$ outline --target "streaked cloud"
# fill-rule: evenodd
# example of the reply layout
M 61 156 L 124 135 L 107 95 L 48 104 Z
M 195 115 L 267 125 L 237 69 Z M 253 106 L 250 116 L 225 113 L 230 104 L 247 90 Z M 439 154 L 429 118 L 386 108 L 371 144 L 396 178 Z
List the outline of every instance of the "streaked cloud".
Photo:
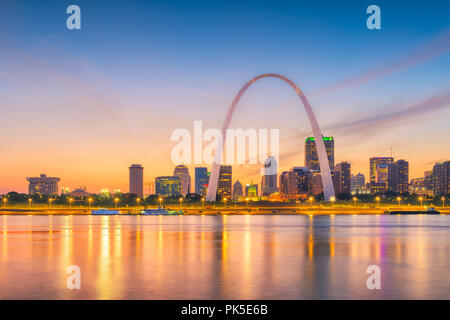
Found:
M 316 97 L 332 93 L 338 91 L 361 85 L 368 82 L 406 69 L 440 56 L 449 52 L 450 52 L 450 29 L 446 29 L 428 42 L 398 59 L 380 67 L 371 69 L 365 72 L 324 88 L 312 93 L 310 97 Z

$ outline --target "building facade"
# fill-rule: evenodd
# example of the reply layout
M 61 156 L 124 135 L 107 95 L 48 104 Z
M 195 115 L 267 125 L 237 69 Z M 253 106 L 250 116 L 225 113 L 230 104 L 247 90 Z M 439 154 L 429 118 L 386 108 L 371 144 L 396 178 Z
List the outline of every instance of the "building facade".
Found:
M 280 192 L 280 196 L 282 200 L 287 200 L 296 199 L 297 197 L 297 177 L 295 173 L 291 171 L 285 171 L 280 175 L 279 182 Z
M 424 172 L 424 182 L 425 188 L 428 190 L 432 190 L 433 192 L 433 170 L 429 170 Z
M 262 178 L 261 186 L 262 196 L 268 196 L 278 191 L 277 184 L 277 163 L 276 159 L 272 156 L 270 156 L 265 160 L 264 167 L 264 174 Z
M 339 173 L 339 176 L 337 180 L 338 190 L 334 190 L 336 194 L 343 193 L 350 194 L 351 192 L 351 166 L 349 162 L 342 162 L 337 164 L 334 171 Z
M 443 195 L 447 195 L 450 191 L 450 161 L 446 161 L 444 162 L 436 163 L 433 167 L 433 192 L 435 196 Z
M 380 194 L 380 195 L 385 193 L 388 189 L 387 188 L 387 184 L 385 183 L 378 183 L 374 182 L 369 184 L 370 188 L 370 193 L 374 195 L 376 194 Z
M 206 196 L 207 189 L 209 181 L 209 172 L 208 172 L 206 167 L 196 167 L 195 170 L 195 193 L 204 196 Z
M 305 141 L 305 166 L 309 169 L 307 170 L 313 171 L 320 172 L 320 168 L 316 146 L 314 137 L 308 137 Z M 326 151 L 328 157 L 330 169 L 332 172 L 334 169 L 334 137 L 322 137 L 325 145 Z
M 369 159 L 370 173 L 370 183 L 384 183 L 388 184 L 388 168 L 394 161 L 393 157 L 372 157 Z
M 296 192 L 297 198 L 306 198 L 309 192 L 308 179 L 308 177 L 309 171 L 307 167 L 294 167 L 290 170 L 295 174 L 296 180 Z
M 174 172 L 174 177 L 178 177 L 180 178 L 181 186 L 181 194 L 184 198 L 189 192 L 190 194 L 191 181 L 191 177 L 189 173 L 189 171 L 187 167 L 183 165 L 179 165 L 175 167 Z
M 238 181 L 236 181 L 233 186 L 233 195 L 232 199 L 237 201 L 241 199 L 243 196 L 243 188 L 242 184 Z
M 144 195 L 143 170 L 145 169 L 139 164 L 132 164 L 129 168 L 129 193 L 135 194 L 139 197 L 142 198 Z
M 157 196 L 166 197 L 174 196 L 178 196 L 181 195 L 181 181 L 179 177 L 169 176 L 163 176 L 159 177 L 155 177 L 155 191 Z
M 87 192 L 87 191 L 86 187 L 81 187 L 77 188 L 68 194 L 70 196 L 74 198 L 82 198 L 80 199 L 86 198 L 91 195 Z
M 253 183 L 249 184 L 246 184 L 245 189 L 245 196 L 248 197 L 258 197 L 259 193 L 258 192 L 258 185 Z
M 355 175 L 351 175 L 351 193 L 354 194 L 359 194 L 364 193 L 365 189 L 365 176 L 361 173 L 359 173 Z
M 232 166 L 220 165 L 217 193 L 219 195 L 223 198 L 229 198 L 231 197 L 232 187 Z
M 433 193 L 433 190 L 426 189 L 425 184 L 425 178 L 423 177 L 419 178 L 411 179 L 410 183 L 408 187 L 408 192 L 411 194 L 415 194 L 419 196 L 426 197 L 432 197 Z
M 409 163 L 404 160 L 399 160 L 389 165 L 388 170 L 388 182 L 387 187 L 389 191 L 393 191 L 399 193 L 408 193 L 409 177 Z
M 29 183 L 28 191 L 29 195 L 39 195 L 43 196 L 44 195 L 49 196 L 58 195 L 58 183 L 60 180 L 60 178 L 54 177 L 49 177 L 48 178 L 46 174 L 42 174 L 38 177 L 28 177 L 26 178 Z

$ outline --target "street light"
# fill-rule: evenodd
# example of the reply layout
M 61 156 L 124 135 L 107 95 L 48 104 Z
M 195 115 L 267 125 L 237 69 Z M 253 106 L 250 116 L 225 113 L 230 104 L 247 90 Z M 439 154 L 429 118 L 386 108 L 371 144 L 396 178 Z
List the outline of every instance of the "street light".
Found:
M 397 197 L 398 204 L 400 207 L 401 203 L 401 199 L 403 199 L 401 197 Z
M 445 199 L 446 199 L 444 196 L 441 198 L 442 202 L 442 206 L 445 207 Z
M 312 209 L 313 203 L 314 197 L 313 199 L 312 195 L 310 198 L 309 196 L 310 206 Z
M 162 207 L 162 204 L 163 198 L 160 197 L 159 200 L 160 205 L 158 206 Z
M 51 208 L 51 203 L 52 205 L 53 198 L 50 198 L 48 199 L 49 203 L 49 208 Z
M 224 206 L 226 207 L 227 198 L 224 198 Z
M 202 200 L 203 208 L 205 208 L 205 198 L 200 199 Z
M 376 206 L 380 207 L 380 197 L 377 196 L 375 199 L 376 200 L 378 205 Z
M 69 198 L 69 205 L 70 209 L 73 201 L 74 201 L 73 198 Z
M 31 208 L 32 198 L 29 198 L 28 201 L 28 208 Z
M 6 206 L 7 198 L 5 197 L 2 199 L 3 203 L 3 207 L 5 208 Z
M 136 199 L 137 205 L 139 207 L 141 199 L 139 198 Z
M 332 206 L 334 209 L 334 203 L 336 199 L 333 195 L 330 199 L 330 201 L 332 202 Z
M 423 204 L 423 197 L 420 197 L 418 198 L 420 202 L 420 205 L 422 208 Z
M 182 207 L 181 208 L 183 200 L 183 199 L 181 196 L 179 199 L 180 211 Z
M 117 205 L 119 201 L 119 198 L 116 197 L 114 200 L 115 204 L 115 208 L 117 208 Z
M 356 203 L 358 199 L 357 197 L 353 197 L 354 206 L 356 209 Z
M 91 205 L 91 202 L 92 204 L 93 200 L 90 196 L 90 198 L 88 198 L 88 206 L 90 209 Z

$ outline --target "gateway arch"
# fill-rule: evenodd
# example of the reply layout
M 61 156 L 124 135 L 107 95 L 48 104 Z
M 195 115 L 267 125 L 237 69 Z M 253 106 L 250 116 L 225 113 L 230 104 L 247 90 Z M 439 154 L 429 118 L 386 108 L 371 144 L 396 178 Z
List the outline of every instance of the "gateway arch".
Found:
M 252 84 L 261 79 L 271 77 L 281 79 L 293 88 L 302 102 L 308 116 L 309 121 L 311 125 L 318 155 L 325 201 L 329 201 L 335 195 L 328 158 L 319 125 L 311 107 L 307 99 L 299 87 L 291 80 L 281 75 L 272 73 L 268 73 L 254 77 L 243 86 L 234 99 L 225 119 L 222 130 L 223 143 L 218 145 L 215 151 L 216 155 L 214 159 L 222 159 L 223 150 L 223 146 L 226 146 L 226 131 L 228 128 L 235 110 L 240 100 L 246 91 Z M 206 199 L 208 201 L 215 201 L 216 199 L 218 180 L 219 176 L 220 164 L 214 160 L 212 167 Z

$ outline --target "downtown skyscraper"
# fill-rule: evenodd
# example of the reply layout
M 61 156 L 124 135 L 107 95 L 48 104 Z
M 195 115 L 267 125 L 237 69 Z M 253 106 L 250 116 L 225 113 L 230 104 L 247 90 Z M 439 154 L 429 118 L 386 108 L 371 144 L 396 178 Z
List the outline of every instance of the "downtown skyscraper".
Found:
M 351 192 L 351 167 L 350 163 L 346 162 L 342 162 L 337 164 L 335 168 L 336 184 L 337 188 L 335 188 L 335 192 L 336 194 L 343 193 L 350 194 Z
M 388 170 L 388 190 L 393 191 L 399 193 L 408 193 L 409 177 L 409 163 L 404 160 L 399 160 L 389 165 Z
M 209 174 L 206 167 L 196 167 L 195 170 L 195 193 L 204 196 L 206 195 L 207 188 L 209 181 Z
M 305 141 L 305 166 L 311 171 L 316 172 L 320 172 L 320 168 L 316 146 L 314 137 L 308 137 Z M 334 137 L 323 137 L 324 142 L 329 163 L 330 169 L 332 172 L 334 169 Z
M 265 160 L 264 165 L 264 174 L 262 178 L 261 186 L 262 196 L 268 196 L 278 191 L 277 184 L 277 162 L 275 158 L 276 157 L 270 156 Z
M 217 194 L 223 198 L 231 198 L 232 188 L 232 166 L 230 165 L 221 165 L 220 167 L 218 183 L 217 192 Z
M 191 181 L 191 177 L 189 173 L 189 171 L 187 167 L 183 165 L 179 165 L 175 167 L 174 172 L 174 177 L 178 177 L 180 178 L 181 186 L 181 194 L 184 198 L 189 192 L 190 194 Z
M 132 164 L 129 168 L 129 193 L 135 194 L 142 199 L 143 195 L 143 170 L 144 168 L 139 164 Z
M 450 161 L 446 161 L 444 162 L 436 163 L 433 167 L 433 192 L 435 196 L 444 195 L 448 194 L 450 191 Z

